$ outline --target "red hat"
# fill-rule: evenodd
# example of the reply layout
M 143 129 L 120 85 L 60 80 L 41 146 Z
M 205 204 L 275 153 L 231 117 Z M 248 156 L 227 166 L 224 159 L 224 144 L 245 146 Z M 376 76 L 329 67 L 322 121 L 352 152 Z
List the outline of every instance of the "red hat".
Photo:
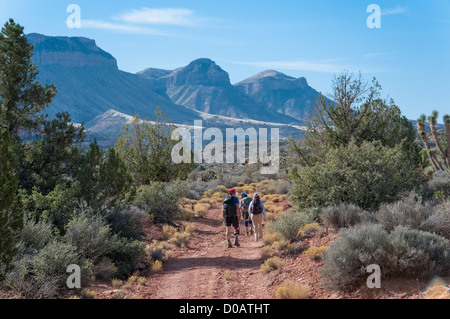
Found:
M 230 194 L 235 194 L 236 193 L 235 189 L 231 189 L 227 192 Z

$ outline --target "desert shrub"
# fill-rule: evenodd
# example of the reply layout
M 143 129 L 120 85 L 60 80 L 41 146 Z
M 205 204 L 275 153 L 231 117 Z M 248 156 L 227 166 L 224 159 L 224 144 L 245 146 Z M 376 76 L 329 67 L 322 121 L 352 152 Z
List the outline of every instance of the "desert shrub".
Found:
M 162 235 L 163 240 L 169 240 L 177 231 L 178 230 L 174 227 L 170 225 L 166 224 L 164 224 L 162 230 L 161 237 Z
M 42 249 L 45 245 L 53 239 L 53 225 L 47 221 L 43 220 L 36 222 L 30 218 L 25 218 L 23 228 L 21 232 L 20 243 L 20 251 L 24 252 Z
M 287 280 L 280 286 L 276 289 L 275 294 L 279 299 L 305 299 L 309 298 L 309 290 L 307 286 L 300 284 L 294 282 L 290 280 Z
M 295 240 L 297 237 L 299 229 L 306 224 L 310 223 L 310 218 L 306 215 L 300 212 L 295 212 L 293 213 L 287 213 L 283 215 L 278 219 L 270 224 L 270 227 L 276 231 L 280 236 L 289 241 Z
M 429 181 L 428 186 L 433 194 L 440 193 L 442 194 L 444 198 L 446 198 L 450 197 L 450 172 L 440 171 L 438 171 L 433 173 L 432 179 Z
M 326 246 L 312 246 L 306 250 L 303 254 L 311 259 L 311 260 L 318 261 L 322 260 L 323 256 L 324 255 L 325 255 L 328 249 L 328 247 Z
M 325 280 L 325 286 L 332 289 L 351 289 L 360 284 L 366 274 L 366 267 L 372 264 L 377 264 L 382 268 L 382 272 L 387 259 L 386 253 L 389 251 L 389 237 L 387 232 L 382 225 L 372 224 L 361 224 L 354 227 L 341 229 L 339 237 L 332 243 L 323 259 L 324 263 L 324 267 L 320 270 Z
M 191 189 L 187 191 L 186 197 L 193 200 L 199 200 L 201 199 L 201 195 L 196 191 L 192 189 Z
M 86 214 L 80 214 L 69 221 L 69 222 L 66 226 L 66 232 L 63 239 L 69 244 L 75 247 L 80 255 L 95 262 L 110 252 L 112 248 L 110 229 L 103 217 L 99 216 L 89 216 Z
M 290 184 L 288 181 L 281 181 L 283 182 L 279 182 L 276 187 L 276 193 L 280 195 L 285 195 L 289 193 L 291 185 Z
M 107 214 L 106 219 L 111 229 L 112 234 L 116 234 L 122 237 L 136 239 L 141 239 L 144 235 L 142 226 L 144 220 L 148 218 L 144 211 L 136 207 L 133 206 L 129 208 L 115 207 Z
M 281 240 L 280 235 L 278 235 L 273 228 L 269 227 L 266 229 L 266 233 L 264 234 L 263 241 L 264 245 L 271 245 L 276 241 Z
M 389 265 L 394 275 L 401 275 L 413 278 L 422 278 L 427 277 L 433 274 L 446 274 L 450 269 L 450 248 L 448 240 L 438 235 L 398 225 L 390 235 L 390 241 L 392 245 L 392 249 L 393 253 Z
M 272 249 L 270 245 L 265 245 L 267 246 L 263 246 L 261 250 L 261 261 L 263 262 L 271 257 L 271 249 Z
M 314 223 L 310 223 L 303 226 L 299 229 L 298 235 L 301 236 L 305 236 L 307 237 L 314 236 L 316 232 L 321 230 L 322 228 L 319 223 L 315 222 Z
M 324 207 L 342 204 L 353 204 L 365 210 L 376 211 L 382 203 L 391 203 L 397 201 L 404 195 L 412 191 L 421 189 L 427 180 L 421 173 L 418 165 L 404 149 L 401 143 L 393 147 L 384 146 L 380 141 L 358 143 L 352 140 L 347 145 L 330 149 L 324 154 L 324 158 L 313 165 L 297 168 L 292 171 L 291 177 L 292 185 L 290 198 L 293 203 L 301 208 L 314 207 Z
M 124 281 L 119 279 L 112 279 L 112 281 L 111 282 L 114 289 L 119 289 L 124 285 Z
M 281 240 L 279 241 L 275 241 L 272 245 L 272 247 L 278 251 L 283 251 L 289 244 L 289 242 L 285 240 Z
M 162 271 L 163 267 L 163 265 L 161 261 L 159 260 L 157 260 L 152 263 L 152 268 L 151 266 L 152 271 L 156 273 Z
M 194 211 L 197 216 L 202 218 L 206 216 L 211 205 L 209 204 L 201 203 L 199 203 L 194 205 Z
M 93 273 L 95 277 L 96 278 L 104 280 L 108 280 L 112 278 L 117 272 L 118 270 L 117 268 L 111 259 L 107 257 L 103 257 L 98 263 L 94 265 L 93 269 Z
M 151 216 L 158 222 L 164 223 L 165 222 L 170 222 L 177 218 L 180 212 L 179 205 L 180 207 L 181 200 L 185 195 L 187 191 L 187 188 L 185 183 L 176 182 L 169 184 L 158 182 L 153 182 L 146 186 L 141 186 L 138 190 L 136 199 L 134 205 L 144 211 Z
M 263 264 L 261 265 L 260 269 L 263 273 L 267 273 L 272 271 L 275 270 L 280 270 L 283 268 L 284 264 L 282 260 L 277 256 L 276 256 L 265 260 Z
M 80 266 L 81 272 L 81 282 L 82 286 L 88 284 L 93 278 L 92 270 L 93 266 L 91 262 L 81 257 L 77 252 L 75 247 L 64 242 L 54 239 L 41 249 L 31 254 L 16 256 L 13 270 L 7 274 L 3 286 L 18 295 L 28 298 L 36 298 L 40 299 L 55 298 L 68 291 L 66 281 L 68 276 L 67 267 L 72 264 Z
M 124 279 L 129 277 L 137 268 L 139 264 L 145 261 L 146 254 L 145 249 L 145 244 L 141 241 L 119 237 L 114 237 L 112 241 L 113 248 L 112 249 L 108 256 L 113 260 L 117 268 L 118 268 L 116 276 L 119 279 Z
M 333 228 L 337 230 L 355 225 L 362 222 L 364 218 L 363 216 L 365 213 L 362 209 L 352 204 L 341 204 L 338 206 L 334 205 L 323 208 L 320 217 L 325 227 L 329 228 Z
M 81 290 L 81 295 L 83 299 L 95 299 L 97 297 L 97 293 L 94 291 L 90 290 L 86 288 L 85 288 Z
M 392 231 L 397 226 L 408 226 L 415 229 L 419 229 L 421 224 L 431 215 L 433 208 L 431 204 L 427 203 L 422 204 L 413 192 L 411 194 L 395 203 L 389 204 L 382 204 L 376 215 L 377 222 L 385 227 L 388 231 Z
M 160 260 L 158 261 L 163 261 L 165 258 L 165 245 L 159 242 L 155 241 L 150 245 L 149 246 L 149 254 L 153 261 Z
M 434 208 L 430 216 L 420 225 L 420 230 L 428 231 L 428 232 L 437 234 L 445 238 L 450 240 L 450 200 Z
M 179 247 L 186 247 L 188 244 L 190 240 L 190 234 L 186 232 L 179 232 L 175 233 L 171 240 L 172 243 Z
M 389 234 L 382 225 L 374 224 L 362 224 L 351 228 L 341 230 L 340 235 L 330 246 L 327 253 L 324 257 L 324 267 L 321 271 L 326 281 L 326 285 L 331 288 L 346 289 L 351 289 L 362 283 L 366 275 L 366 267 L 372 264 L 380 265 L 383 277 L 402 277 L 421 278 L 439 274 L 446 274 L 450 269 L 450 252 L 449 241 L 441 236 L 403 226 L 398 226 Z

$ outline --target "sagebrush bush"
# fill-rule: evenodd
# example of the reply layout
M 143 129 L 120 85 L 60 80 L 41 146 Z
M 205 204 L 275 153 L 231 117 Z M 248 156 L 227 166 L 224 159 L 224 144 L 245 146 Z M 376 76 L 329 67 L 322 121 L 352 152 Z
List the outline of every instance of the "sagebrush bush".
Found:
M 419 198 L 413 193 L 406 197 L 392 204 L 382 204 L 376 214 L 376 218 L 378 223 L 383 225 L 388 231 L 392 231 L 396 226 L 408 226 L 415 229 L 419 229 L 422 223 L 433 213 L 433 206 L 427 202 L 422 204 Z
M 41 249 L 49 242 L 53 239 L 53 225 L 50 223 L 44 220 L 37 222 L 30 218 L 26 218 L 24 221 L 24 225 L 21 232 L 20 245 L 22 252 L 32 251 Z
M 179 247 L 186 247 L 188 244 L 190 240 L 190 234 L 186 232 L 176 232 L 170 241 Z
M 354 227 L 341 230 L 340 235 L 330 246 L 324 257 L 324 266 L 321 271 L 328 287 L 334 289 L 350 289 L 360 285 L 366 276 L 366 267 L 372 264 L 380 265 L 382 277 L 401 277 L 421 278 L 441 274 L 446 274 L 450 269 L 450 250 L 449 241 L 441 236 L 403 226 L 398 226 L 390 233 L 380 224 L 361 224 Z
M 107 257 L 103 257 L 98 263 L 94 265 L 93 270 L 93 271 L 95 278 L 104 280 L 108 280 L 112 278 L 116 274 L 118 270 L 117 268 L 111 259 Z
M 271 223 L 270 222 L 270 227 L 277 233 L 285 239 L 289 241 L 295 240 L 297 237 L 299 229 L 303 226 L 311 222 L 310 217 L 306 215 L 301 212 L 295 212 L 289 213 L 284 214 L 278 219 Z
M 133 206 L 129 208 L 121 207 L 114 207 L 111 211 L 107 213 L 106 219 L 111 229 L 111 232 L 118 235 L 122 237 L 134 239 L 142 239 L 144 235 L 142 226 L 144 220 L 149 218 L 148 217 L 143 210 Z
M 337 230 L 348 227 L 353 226 L 360 223 L 364 220 L 364 215 L 366 214 L 363 210 L 356 206 L 352 204 L 342 204 L 338 205 L 334 205 L 323 208 L 320 217 L 325 227 L 330 228 Z
M 66 232 L 63 239 L 69 244 L 75 247 L 78 253 L 85 258 L 95 262 L 110 252 L 112 248 L 110 228 L 102 216 L 90 216 L 84 213 L 83 213 L 70 220 L 66 227 Z

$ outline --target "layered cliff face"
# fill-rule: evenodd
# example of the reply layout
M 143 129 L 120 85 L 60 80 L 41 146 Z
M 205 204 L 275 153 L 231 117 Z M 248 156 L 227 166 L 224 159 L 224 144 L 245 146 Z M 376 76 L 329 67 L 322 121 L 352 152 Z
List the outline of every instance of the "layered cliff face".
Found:
M 251 119 L 263 121 L 275 121 L 281 123 L 293 123 L 298 122 L 294 118 L 280 114 L 272 110 L 268 109 L 231 84 L 229 74 L 225 71 L 213 61 L 207 58 L 203 58 L 194 61 L 185 67 L 180 68 L 173 71 L 156 79 L 158 90 L 164 87 L 166 93 L 174 103 L 202 112 L 231 117 L 240 118 Z M 161 73 L 147 68 L 147 71 L 140 72 L 141 76 L 154 79 L 156 74 Z
M 34 63 L 40 66 L 53 65 L 58 65 L 66 67 L 101 66 L 117 69 L 117 61 L 112 55 L 99 48 L 94 40 L 81 37 L 50 37 L 38 34 L 30 34 L 26 36 L 30 42 L 34 44 L 34 54 L 32 59 Z
M 197 113 L 182 106 L 174 104 L 167 95 L 154 91 L 155 84 L 154 80 L 144 78 L 138 75 L 120 71 L 117 67 L 116 59 L 110 54 L 99 48 L 93 40 L 77 37 L 52 37 L 36 34 L 30 34 L 26 36 L 35 47 L 33 61 L 39 68 L 39 80 L 45 84 L 54 84 L 58 91 L 56 96 L 49 108 L 44 111 L 51 116 L 62 111 L 69 111 L 74 122 L 88 122 L 97 116 L 111 109 L 130 115 L 138 114 L 143 118 L 147 117 L 153 119 L 157 106 L 170 118 L 180 123 L 199 117 Z
M 278 113 L 292 117 L 303 122 L 306 118 L 308 110 L 314 107 L 316 101 L 319 93 L 308 85 L 307 81 L 304 77 L 296 78 L 288 76 L 279 72 L 270 70 L 258 74 L 235 85 L 239 90 L 247 95 L 257 102 Z

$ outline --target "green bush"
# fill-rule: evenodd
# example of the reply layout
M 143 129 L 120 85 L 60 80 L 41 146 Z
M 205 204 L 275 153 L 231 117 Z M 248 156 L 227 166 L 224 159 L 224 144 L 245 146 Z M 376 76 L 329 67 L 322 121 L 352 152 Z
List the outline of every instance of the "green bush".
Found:
M 121 207 L 115 207 L 107 214 L 106 219 L 111 229 L 112 233 L 122 237 L 134 239 L 142 239 L 144 235 L 143 230 L 143 221 L 148 218 L 144 211 L 136 207 L 125 208 Z
M 28 254 L 17 256 L 14 265 L 14 269 L 8 273 L 3 286 L 14 293 L 27 298 L 37 298 L 41 299 L 51 298 L 55 298 L 68 291 L 66 282 L 68 277 L 67 267 L 72 264 L 80 266 L 81 270 L 81 283 L 83 287 L 93 279 L 93 266 L 91 262 L 81 257 L 77 252 L 75 247 L 61 241 L 53 240 L 34 254 Z
M 137 240 L 128 239 L 121 237 L 116 236 L 112 242 L 113 244 L 113 249 L 108 256 L 113 260 L 118 270 L 117 271 L 116 277 L 120 279 L 126 279 L 134 273 L 140 263 L 145 262 L 146 256 L 145 247 L 145 243 Z
M 169 184 L 158 182 L 153 182 L 146 186 L 139 187 L 134 205 L 148 214 L 158 222 L 164 223 L 165 222 L 170 222 L 177 218 L 180 212 L 179 207 L 181 198 L 185 196 L 187 191 L 186 183 L 176 182 Z
M 382 278 L 394 277 L 399 278 L 409 277 L 414 278 L 420 278 L 448 272 L 450 264 L 450 252 L 449 241 L 444 238 L 434 234 L 398 225 L 390 234 L 381 224 L 361 224 L 350 228 L 342 229 L 339 236 L 330 246 L 327 253 L 324 257 L 324 266 L 320 271 L 324 278 L 326 287 L 334 289 L 350 290 L 362 284 L 367 275 L 365 268 L 372 264 L 380 265 Z
M 293 213 L 287 213 L 283 215 L 278 219 L 270 224 L 270 227 L 277 233 L 285 239 L 289 241 L 295 240 L 301 227 L 311 222 L 311 218 L 307 215 L 300 212 L 295 212 Z
M 291 178 L 292 186 L 290 199 L 301 208 L 308 207 L 323 207 L 342 204 L 353 204 L 365 210 L 376 211 L 382 203 L 391 203 L 400 199 L 404 194 L 414 190 L 420 190 L 425 182 L 425 178 L 421 173 L 418 165 L 409 158 L 400 145 L 393 147 L 384 146 L 379 142 L 364 142 L 359 146 L 353 140 L 348 145 L 328 150 L 323 161 L 319 161 L 313 166 L 302 167 L 293 171 Z
M 43 248 L 49 242 L 53 239 L 53 225 L 48 222 L 43 220 L 36 222 L 30 218 L 25 218 L 24 225 L 21 234 L 21 244 L 20 242 L 21 251 L 24 252 L 39 250 Z
M 103 217 L 99 216 L 89 216 L 84 213 L 73 218 L 66 226 L 66 232 L 63 239 L 69 244 L 75 247 L 80 255 L 95 262 L 110 252 L 112 248 L 110 229 Z

